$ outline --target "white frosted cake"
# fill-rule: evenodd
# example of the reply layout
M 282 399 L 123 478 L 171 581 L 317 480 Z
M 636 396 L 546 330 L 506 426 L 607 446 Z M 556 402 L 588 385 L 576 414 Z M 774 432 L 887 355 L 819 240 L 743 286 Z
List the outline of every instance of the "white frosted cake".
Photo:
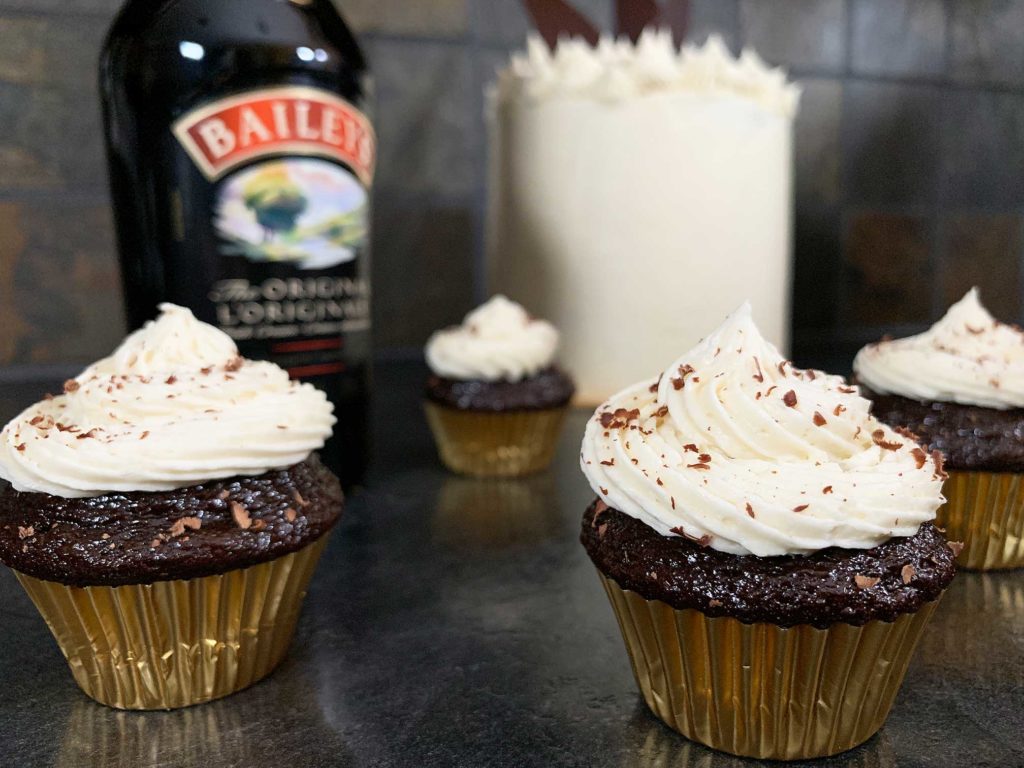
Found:
M 553 52 L 538 38 L 530 39 L 525 54 L 515 55 L 491 92 L 488 246 L 490 287 L 528 305 L 563 331 L 563 361 L 578 381 L 578 401 L 596 403 L 667 362 L 675 349 L 694 345 L 708 322 L 749 298 L 764 336 L 784 349 L 788 346 L 792 196 L 792 124 L 800 93 L 779 70 L 769 69 L 752 51 L 735 58 L 716 37 L 698 48 L 675 49 L 669 32 L 646 31 L 636 43 L 603 39 L 597 46 L 563 38 Z

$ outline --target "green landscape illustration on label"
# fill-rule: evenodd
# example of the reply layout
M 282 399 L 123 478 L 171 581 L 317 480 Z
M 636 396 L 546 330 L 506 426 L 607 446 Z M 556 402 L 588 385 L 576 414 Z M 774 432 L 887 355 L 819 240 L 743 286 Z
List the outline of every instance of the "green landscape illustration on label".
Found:
M 230 256 L 240 255 L 254 262 L 289 262 L 304 270 L 325 269 L 355 259 L 366 238 L 367 228 L 367 193 L 355 176 L 345 168 L 327 161 L 311 158 L 284 158 L 251 166 L 231 176 L 220 189 L 216 217 L 216 229 L 222 240 L 221 253 Z

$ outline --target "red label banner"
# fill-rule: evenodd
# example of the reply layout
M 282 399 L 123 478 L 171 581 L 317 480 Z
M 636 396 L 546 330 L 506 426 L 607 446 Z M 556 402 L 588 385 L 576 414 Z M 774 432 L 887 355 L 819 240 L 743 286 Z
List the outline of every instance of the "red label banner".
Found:
M 174 124 L 173 132 L 207 178 L 214 180 L 243 163 L 263 155 L 280 154 L 325 157 L 338 160 L 349 166 L 366 186 L 372 185 L 376 151 L 375 135 L 367 118 L 350 103 L 332 94 L 313 88 L 297 86 L 284 86 L 253 91 L 220 100 L 187 113 Z

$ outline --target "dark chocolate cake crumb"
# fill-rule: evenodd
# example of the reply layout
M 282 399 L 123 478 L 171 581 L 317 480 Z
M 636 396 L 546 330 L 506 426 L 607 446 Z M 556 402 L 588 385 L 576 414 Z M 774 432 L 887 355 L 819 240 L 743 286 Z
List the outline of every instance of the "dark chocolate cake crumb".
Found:
M 425 393 L 428 400 L 440 405 L 464 410 L 490 412 L 503 412 L 540 410 L 564 406 L 570 401 L 576 389 L 570 377 L 556 367 L 550 367 L 518 382 L 501 381 L 459 380 L 432 375 L 428 379 Z
M 165 492 L 109 493 L 99 497 L 68 499 L 40 493 L 22 493 L 0 480 L 0 563 L 36 578 L 74 586 L 115 586 L 204 577 L 262 563 L 297 550 L 326 534 L 340 518 L 343 500 L 339 482 L 315 455 L 297 465 L 251 477 L 236 477 Z M 296 498 L 303 500 L 296 512 Z
M 647 525 L 613 508 L 598 509 L 597 502 L 589 507 L 583 518 L 581 541 L 598 570 L 624 588 L 651 600 L 659 600 L 679 609 L 697 609 L 710 616 L 730 616 L 746 623 L 764 622 L 784 627 L 805 624 L 823 628 L 839 622 L 859 626 L 873 620 L 892 621 L 938 598 L 955 575 L 955 551 L 932 523 L 924 523 L 913 537 L 895 537 L 872 549 L 829 548 L 811 554 L 767 557 L 729 555 L 684 537 L 663 537 Z
M 915 434 L 920 445 L 928 452 L 939 451 L 944 458 L 946 468 L 967 471 L 1024 472 L 1024 408 L 1001 410 L 976 406 L 942 402 L 924 403 L 897 395 L 883 395 L 873 392 L 861 383 L 861 394 L 872 401 L 872 412 L 875 417 L 894 428 L 902 427 Z M 914 452 L 915 459 L 923 465 L 924 456 Z

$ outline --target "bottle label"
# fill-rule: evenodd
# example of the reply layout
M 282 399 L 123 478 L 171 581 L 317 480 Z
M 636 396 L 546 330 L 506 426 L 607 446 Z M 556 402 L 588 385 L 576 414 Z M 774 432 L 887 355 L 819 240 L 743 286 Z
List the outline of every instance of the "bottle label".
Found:
M 270 155 L 321 156 L 339 161 L 350 167 L 365 186 L 371 186 L 375 161 L 375 136 L 369 120 L 350 103 L 335 95 L 318 89 L 300 86 L 285 86 L 257 90 L 219 100 L 191 111 L 174 123 L 174 134 L 196 164 L 211 182 L 231 170 L 260 157 Z
M 205 200 L 198 216 L 182 216 L 178 240 L 182 245 L 200 243 L 219 258 L 203 261 L 203 271 L 189 278 L 194 286 L 201 281 L 205 309 L 201 314 L 233 338 L 244 356 L 274 360 L 293 376 L 321 385 L 340 409 L 342 392 L 351 392 L 370 358 L 370 293 L 368 271 L 369 190 L 374 172 L 375 136 L 368 120 L 355 106 L 332 93 L 305 86 L 279 86 L 249 91 L 199 106 L 174 122 L 173 134 L 202 174 L 188 201 Z

